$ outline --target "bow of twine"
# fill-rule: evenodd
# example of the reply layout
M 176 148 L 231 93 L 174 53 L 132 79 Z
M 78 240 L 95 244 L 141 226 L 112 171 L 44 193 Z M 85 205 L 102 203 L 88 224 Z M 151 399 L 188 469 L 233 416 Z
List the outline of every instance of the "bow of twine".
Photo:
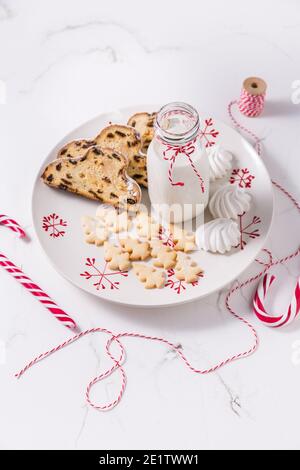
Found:
M 183 181 L 174 182 L 173 177 L 174 166 L 177 158 L 181 153 L 187 157 L 191 167 L 199 180 L 202 193 L 204 193 L 205 189 L 204 181 L 200 173 L 197 169 L 193 161 L 191 156 L 195 151 L 195 144 L 197 140 L 198 136 L 196 138 L 184 145 L 175 145 L 165 144 L 162 140 L 162 144 L 166 146 L 166 148 L 163 152 L 164 161 L 165 160 L 169 162 L 168 177 L 169 181 L 172 186 L 177 186 L 182 187 L 186 185 Z

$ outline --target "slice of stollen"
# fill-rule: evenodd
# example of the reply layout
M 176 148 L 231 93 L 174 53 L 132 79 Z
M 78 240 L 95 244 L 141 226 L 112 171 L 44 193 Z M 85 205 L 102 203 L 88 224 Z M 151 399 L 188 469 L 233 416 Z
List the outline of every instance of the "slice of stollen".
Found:
M 74 193 L 84 197 L 115 206 L 124 206 L 128 205 L 131 207 L 139 203 L 141 199 L 141 191 L 139 185 L 131 178 L 127 175 L 128 161 L 126 157 L 112 149 L 95 146 L 88 149 L 84 155 L 76 158 L 69 158 L 69 157 L 57 159 L 48 165 L 45 169 L 42 175 L 42 180 L 49 186 Z
M 128 174 L 140 184 L 145 187 L 147 187 L 147 168 L 146 155 L 141 153 L 142 143 L 140 135 L 133 127 L 113 124 L 103 129 L 98 136 L 94 139 L 98 145 L 114 149 L 126 156 L 129 161 Z
M 76 140 L 69 142 L 63 146 L 59 152 L 58 153 L 57 158 L 74 158 L 82 156 L 85 154 L 87 149 L 91 147 L 96 145 L 95 141 L 91 139 L 83 139 L 81 140 Z
M 140 184 L 145 187 L 147 187 L 147 179 L 146 156 L 141 153 L 142 144 L 139 133 L 131 127 L 114 124 L 103 129 L 98 136 L 90 140 L 85 139 L 72 141 L 66 144 L 59 152 L 57 158 L 65 157 L 74 158 L 79 156 L 83 156 L 88 148 L 95 145 L 99 145 L 103 147 L 111 148 L 123 154 L 129 160 L 129 166 L 127 171 L 129 176 L 136 180 Z
M 142 143 L 142 152 L 146 154 L 149 146 L 154 136 L 154 123 L 157 113 L 151 113 L 144 112 L 140 113 L 137 113 L 130 117 L 128 121 L 128 125 L 134 127 L 139 133 L 141 137 Z

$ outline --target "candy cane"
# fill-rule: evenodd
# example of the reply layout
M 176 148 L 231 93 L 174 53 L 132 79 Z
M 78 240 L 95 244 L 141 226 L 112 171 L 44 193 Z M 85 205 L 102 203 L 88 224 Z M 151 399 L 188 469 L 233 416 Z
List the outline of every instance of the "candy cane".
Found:
M 25 232 L 19 224 L 14 220 L 5 215 L 1 214 L 0 215 L 0 223 L 18 234 L 20 238 L 24 238 L 26 237 L 26 233 Z
M 300 310 L 300 278 L 299 278 L 294 292 L 289 306 L 286 313 L 279 315 L 275 316 L 271 314 L 266 310 L 265 303 L 268 291 L 275 279 L 275 276 L 270 274 L 265 274 L 263 278 L 261 279 L 254 297 L 253 304 L 254 312 L 260 321 L 267 326 L 277 328 L 284 326 L 289 324 L 295 320 L 299 314 Z
M 29 292 L 34 296 L 53 314 L 55 318 L 68 328 L 76 328 L 77 326 L 74 320 L 55 303 L 44 291 L 27 276 L 11 261 L 7 258 L 4 254 L 0 253 L 0 265 L 11 275 Z M 19 234 L 20 238 L 26 237 L 26 233 L 16 221 L 4 215 L 0 215 L 0 223 Z

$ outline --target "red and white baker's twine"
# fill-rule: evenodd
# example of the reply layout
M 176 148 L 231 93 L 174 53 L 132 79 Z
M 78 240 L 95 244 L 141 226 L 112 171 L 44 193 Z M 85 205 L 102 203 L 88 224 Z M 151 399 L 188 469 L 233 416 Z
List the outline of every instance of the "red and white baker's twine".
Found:
M 37 284 L 33 283 L 31 279 L 23 273 L 23 271 L 19 268 L 3 254 L 0 252 L 0 265 L 11 275 L 29 292 L 38 299 L 40 303 L 51 312 L 51 314 L 65 326 L 69 328 L 76 328 L 76 324 L 74 320 L 55 303 Z M 0 215 L 0 223 L 19 235 L 20 238 L 25 238 L 26 234 L 20 225 L 14 220 L 4 215 Z
M 274 275 L 265 274 L 258 287 L 254 297 L 253 306 L 254 313 L 263 324 L 277 328 L 288 325 L 299 315 L 300 307 L 300 290 L 299 286 L 300 278 L 298 281 L 290 304 L 286 313 L 279 316 L 270 314 L 265 307 L 265 302 L 268 290 L 275 279 Z M 264 109 L 265 99 L 265 94 L 257 95 L 253 96 L 243 89 L 239 101 L 233 101 L 229 103 L 228 108 L 229 115 L 233 123 L 236 127 L 249 135 L 254 141 L 257 152 L 260 156 L 262 152 L 260 140 L 257 135 L 247 128 L 239 123 L 233 115 L 232 109 L 234 105 L 237 105 L 241 113 L 248 117 L 252 117 L 259 116 Z M 279 190 L 292 202 L 296 209 L 300 212 L 300 205 L 292 195 L 276 181 L 272 180 L 272 184 Z M 268 252 L 271 258 L 270 263 L 267 267 L 267 270 L 276 264 L 283 263 L 299 255 L 300 253 L 300 247 L 292 254 L 275 263 L 272 260 L 272 254 Z
M 125 361 L 125 348 L 119 339 L 128 337 L 137 338 L 158 342 L 164 344 L 176 352 L 188 369 L 197 374 L 204 375 L 214 372 L 226 365 L 237 360 L 248 357 L 254 353 L 258 347 L 259 343 L 258 335 L 254 327 L 245 319 L 236 313 L 230 305 L 230 299 L 233 294 L 244 287 L 259 279 L 273 266 L 287 262 L 296 256 L 300 254 L 300 247 L 294 253 L 275 261 L 270 251 L 262 250 L 267 254 L 269 258 L 267 262 L 255 260 L 264 267 L 259 273 L 243 282 L 236 285 L 228 292 L 225 302 L 228 310 L 233 316 L 247 326 L 253 337 L 253 342 L 251 346 L 244 351 L 234 355 L 208 368 L 199 369 L 192 365 L 178 345 L 171 342 L 161 337 L 151 336 L 132 332 L 114 333 L 104 328 L 94 328 L 84 331 L 46 352 L 41 354 L 27 364 L 21 371 L 15 375 L 19 378 L 30 368 L 40 361 L 87 335 L 99 332 L 108 334 L 109 338 L 106 344 L 106 352 L 113 363 L 111 367 L 91 380 L 86 389 L 86 399 L 88 404 L 93 408 L 102 411 L 110 410 L 120 403 L 126 387 L 126 374 L 123 366 Z M 111 402 L 104 404 L 97 404 L 92 401 L 90 397 L 91 390 L 94 385 L 108 377 L 118 369 L 121 375 L 121 386 L 116 398 Z M 115 342 L 119 348 L 119 356 L 115 357 L 110 350 L 111 346 Z M 296 203 L 296 207 L 300 211 L 300 206 Z M 295 200 L 289 195 L 290 201 Z
M 202 375 L 209 374 L 234 361 L 248 356 L 254 352 L 258 345 L 258 338 L 255 329 L 245 320 L 234 313 L 234 316 L 247 325 L 251 330 L 255 337 L 255 343 L 251 348 L 246 351 L 233 356 L 212 367 L 205 369 L 199 369 L 193 366 L 177 345 L 163 338 L 154 336 L 150 336 L 132 332 L 127 332 L 115 334 L 107 329 L 101 328 L 93 328 L 80 333 L 54 348 L 38 356 L 29 363 L 19 372 L 15 376 L 19 378 L 31 367 L 53 353 L 76 341 L 82 337 L 96 332 L 107 333 L 110 337 L 106 344 L 106 350 L 107 354 L 113 362 L 112 366 L 104 372 L 92 379 L 88 385 L 86 391 L 86 399 L 89 405 L 95 409 L 102 411 L 106 411 L 115 407 L 121 400 L 125 390 L 127 381 L 125 371 L 123 367 L 125 360 L 125 351 L 124 347 L 120 341 L 120 338 L 130 337 L 143 339 L 163 343 L 177 353 L 179 357 L 192 372 Z M 116 370 L 120 371 L 122 382 L 116 398 L 108 404 L 98 405 L 91 400 L 90 395 L 91 390 L 94 385 L 108 377 Z M 119 357 L 115 357 L 111 352 L 110 348 L 113 342 L 116 342 L 119 347 Z
M 253 337 L 253 342 L 251 346 L 243 352 L 236 354 L 221 362 L 208 368 L 198 369 L 191 364 L 181 349 L 175 344 L 161 337 L 151 336 L 133 332 L 115 333 L 104 328 L 93 328 L 82 332 L 50 350 L 38 356 L 23 368 L 20 372 L 16 374 L 17 378 L 21 377 L 28 369 L 45 358 L 85 336 L 94 333 L 100 332 L 109 335 L 106 345 L 106 353 L 113 363 L 111 367 L 90 381 L 86 390 L 86 399 L 89 405 L 97 410 L 106 411 L 115 407 L 121 400 L 126 387 L 126 374 L 124 369 L 125 355 L 125 348 L 119 339 L 128 337 L 144 339 L 161 343 L 171 348 L 191 371 L 197 374 L 203 375 L 211 373 L 232 362 L 249 356 L 256 351 L 259 341 L 257 333 L 254 327 L 245 319 L 236 313 L 230 305 L 230 299 L 233 294 L 242 288 L 261 278 L 266 279 L 263 294 L 259 296 L 265 300 L 267 293 L 267 286 L 271 285 L 270 278 L 266 273 L 273 266 L 287 262 L 300 254 L 300 246 L 296 251 L 287 256 L 277 260 L 274 260 L 271 252 L 266 249 L 262 251 L 268 255 L 268 261 L 256 260 L 263 268 L 259 273 L 243 282 L 239 283 L 229 290 L 225 301 L 228 311 L 237 319 L 246 325 L 250 331 Z M 120 389 L 115 399 L 109 403 L 100 405 L 93 402 L 90 397 L 91 390 L 94 385 L 108 377 L 118 369 L 121 375 L 121 384 Z M 292 316 L 296 317 L 299 312 L 299 284 L 298 282 L 289 312 L 291 312 L 286 317 L 282 316 L 278 322 L 287 324 L 291 319 Z M 231 102 L 228 109 L 231 118 L 236 126 L 250 135 L 254 138 L 259 155 L 260 153 L 260 143 L 258 137 L 246 128 L 240 125 L 235 119 L 232 114 L 231 107 L 238 102 Z M 300 204 L 292 197 L 290 193 L 277 183 L 273 181 L 273 184 L 287 196 L 300 213 Z M 185 152 L 180 152 L 176 150 L 176 156 L 171 156 L 170 161 L 170 165 L 169 178 L 172 185 L 182 185 L 182 182 L 174 183 L 172 179 L 172 170 L 177 155 Z M 115 342 L 119 348 L 118 356 L 113 355 L 111 351 L 111 346 Z M 250 102 L 252 109 L 252 116 L 256 116 L 254 102 Z M 257 100 L 257 105 L 262 106 L 261 100 Z M 165 151 L 167 152 L 175 149 L 171 147 Z M 186 155 L 190 157 L 189 150 L 187 149 Z M 245 111 L 242 107 L 242 102 L 239 107 Z M 270 315 L 269 318 L 275 318 Z
M 229 291 L 226 297 L 226 306 L 229 312 L 237 319 L 247 326 L 251 333 L 254 339 L 253 344 L 246 350 L 230 357 L 208 368 L 199 369 L 192 365 L 177 344 L 171 342 L 164 338 L 155 336 L 151 336 L 133 332 L 113 333 L 112 331 L 99 327 L 89 329 L 78 334 L 46 352 L 41 354 L 28 363 L 25 367 L 16 374 L 16 378 L 20 378 L 27 370 L 42 360 L 54 353 L 75 342 L 81 338 L 90 334 L 99 332 L 104 333 L 109 335 L 106 345 L 106 353 L 113 363 L 111 367 L 91 380 L 86 389 L 86 400 L 89 405 L 96 410 L 105 411 L 110 410 L 119 404 L 125 391 L 127 379 L 125 371 L 123 366 L 126 358 L 125 349 L 120 340 L 122 338 L 138 338 L 158 342 L 164 344 L 177 353 L 178 357 L 181 359 L 188 369 L 197 374 L 206 375 L 216 371 L 228 364 L 240 359 L 248 357 L 254 353 L 258 347 L 259 343 L 258 335 L 254 327 L 245 319 L 236 313 L 230 305 L 230 299 L 234 292 L 239 290 L 257 280 L 273 266 L 283 263 L 291 259 L 300 253 L 300 248 L 294 253 L 281 259 L 274 261 L 271 253 L 267 250 L 262 250 L 268 254 L 269 258 L 267 262 L 255 260 L 264 267 L 262 271 L 242 283 L 238 284 Z M 116 398 L 110 402 L 105 404 L 97 404 L 92 401 L 90 397 L 91 390 L 94 385 L 108 377 L 118 369 L 121 375 L 121 383 L 119 391 Z M 115 357 L 110 350 L 111 346 L 115 342 L 119 348 L 119 356 Z
M 204 181 L 201 175 L 197 169 L 193 161 L 191 156 L 195 151 L 195 144 L 198 137 L 197 137 L 186 144 L 181 146 L 171 145 L 165 143 L 161 141 L 163 145 L 166 145 L 166 149 L 162 152 L 165 160 L 170 162 L 168 172 L 168 177 L 169 181 L 172 186 L 184 186 L 185 184 L 183 181 L 175 182 L 174 183 L 173 176 L 174 165 L 179 154 L 180 155 L 185 155 L 188 159 L 191 167 L 194 172 L 199 180 L 202 193 L 205 191 Z
M 237 103 L 239 109 L 241 113 L 248 117 L 255 117 L 259 116 L 262 112 L 264 108 L 265 100 L 265 93 L 257 95 L 253 95 L 248 92 L 245 88 L 243 88 L 240 97 L 239 101 Z

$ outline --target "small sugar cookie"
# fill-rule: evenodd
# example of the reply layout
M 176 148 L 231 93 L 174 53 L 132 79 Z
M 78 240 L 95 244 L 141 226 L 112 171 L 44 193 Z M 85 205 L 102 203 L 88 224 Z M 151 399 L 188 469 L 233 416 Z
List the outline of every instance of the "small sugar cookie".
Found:
M 176 278 L 185 282 L 190 283 L 196 282 L 198 280 L 198 276 L 203 272 L 201 268 L 197 265 L 197 263 L 188 256 L 183 253 L 179 252 L 177 254 L 177 262 L 174 270 Z
M 81 218 L 81 225 L 83 229 L 83 231 L 85 235 L 89 235 L 93 232 L 95 232 L 96 222 L 95 218 L 93 217 L 88 216 L 84 216 L 82 217 Z
M 108 240 L 110 234 L 109 230 L 105 227 L 98 225 L 97 219 L 87 216 L 82 217 L 81 221 L 85 237 L 85 241 L 89 244 L 94 244 L 97 246 L 102 246 L 105 241 Z
M 97 209 L 96 216 L 99 221 L 99 223 L 108 228 L 114 233 L 118 233 L 124 231 L 129 231 L 132 224 L 127 212 L 125 211 L 118 213 L 118 211 L 113 208 L 109 208 L 104 206 Z
M 102 205 L 97 208 L 96 213 L 96 217 L 102 225 L 107 226 L 112 226 L 114 222 L 117 217 L 118 213 L 116 209 L 110 206 L 104 205 Z
M 81 217 L 81 226 L 85 235 L 89 235 L 90 233 L 95 232 L 96 222 L 94 218 L 95 217 L 83 216 L 85 217 Z
M 177 251 L 189 252 L 195 250 L 196 246 L 195 241 L 195 234 L 191 232 L 188 232 L 176 226 L 171 226 L 170 229 L 174 243 L 174 249 Z
M 172 251 L 170 247 L 165 245 L 164 244 L 161 240 L 156 240 L 156 239 L 150 241 L 151 252 L 151 256 L 154 258 L 157 258 L 159 253 Z
M 136 261 L 141 260 L 146 260 L 150 255 L 150 250 L 149 243 L 147 242 L 140 242 L 139 240 L 130 238 L 125 238 L 127 239 L 122 239 L 121 238 L 120 243 L 124 251 L 127 252 L 130 256 L 130 260 Z
M 148 240 L 158 238 L 159 236 L 161 227 L 159 223 L 155 222 L 155 220 L 145 212 L 140 212 L 137 216 L 135 220 L 136 220 L 136 224 L 138 235 L 142 238 L 147 238 Z
M 148 265 L 144 264 L 137 263 L 133 263 L 133 268 L 134 272 L 139 280 L 143 283 L 146 289 L 158 288 L 162 288 L 165 283 L 165 275 L 163 271 L 154 268 Z
M 123 231 L 128 232 L 130 229 L 132 225 L 132 223 L 129 217 L 128 218 L 128 213 L 125 211 L 118 215 L 118 217 L 115 231 L 118 233 Z
M 97 225 L 95 232 L 95 242 L 94 242 L 96 246 L 101 246 L 105 243 L 104 242 L 108 240 L 110 233 L 108 229 L 104 227 L 98 226 Z
M 95 218 L 88 216 L 85 216 L 81 217 L 81 225 L 83 230 L 85 242 L 89 244 L 94 244 L 96 239 L 96 233 L 95 235 L 96 226 L 96 222 Z
M 85 242 L 89 244 L 95 244 L 96 236 L 95 237 L 95 232 L 91 232 L 91 233 L 85 236 Z
M 160 240 L 153 240 L 150 242 L 151 250 L 151 256 L 156 259 L 155 260 L 153 264 L 157 267 L 164 267 L 165 269 L 169 269 L 174 267 L 176 263 L 177 253 L 168 246 L 164 245 L 162 241 Z
M 159 252 L 158 252 L 157 256 L 153 264 L 157 267 L 161 267 L 165 269 L 169 269 L 174 267 L 176 265 L 177 253 L 173 251 L 169 250 L 164 250 Z
M 105 255 L 104 257 L 108 264 L 108 268 L 114 270 L 127 270 L 131 267 L 131 263 L 129 259 L 129 253 L 123 252 L 121 248 L 111 244 L 112 243 L 106 242 L 104 244 L 105 251 Z

